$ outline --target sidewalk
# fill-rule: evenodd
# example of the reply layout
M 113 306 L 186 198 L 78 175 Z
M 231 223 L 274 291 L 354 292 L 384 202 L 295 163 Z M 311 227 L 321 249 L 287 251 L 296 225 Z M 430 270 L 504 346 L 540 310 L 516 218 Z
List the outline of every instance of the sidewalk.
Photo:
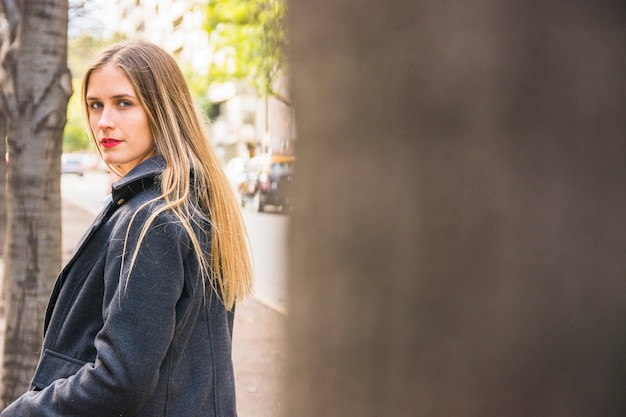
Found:
M 286 316 L 252 298 L 237 306 L 233 339 L 233 359 L 235 370 L 239 417 L 276 417 L 282 415 L 283 405 L 282 401 L 283 395 L 282 383 L 285 359 L 286 329 Z M 64 200 L 62 207 L 63 243 L 62 248 L 64 263 L 95 216 L 75 205 Z M 0 317 L 0 329 L 4 328 L 4 317 Z M 3 271 L 3 265 L 0 257 L 0 279 Z

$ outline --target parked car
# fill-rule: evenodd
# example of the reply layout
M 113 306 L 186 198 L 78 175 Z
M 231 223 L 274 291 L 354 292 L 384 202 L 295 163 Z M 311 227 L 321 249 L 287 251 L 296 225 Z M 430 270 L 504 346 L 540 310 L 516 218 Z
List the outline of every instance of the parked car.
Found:
M 63 154 L 61 157 L 61 174 L 76 174 L 83 177 L 85 170 L 85 166 L 83 162 L 83 155 L 79 154 Z
M 295 159 L 292 156 L 263 154 L 250 159 L 245 165 L 242 175 L 242 180 L 238 188 L 242 206 L 253 203 L 259 212 L 265 211 L 266 206 L 270 205 L 281 211 L 289 210 L 292 206 L 287 190 L 290 184 L 293 180 Z
M 286 156 L 274 156 L 267 170 L 262 172 L 259 178 L 258 185 L 258 211 L 265 211 L 265 206 L 270 205 L 283 212 L 291 210 L 293 206 L 290 194 L 290 188 L 294 179 L 294 158 Z

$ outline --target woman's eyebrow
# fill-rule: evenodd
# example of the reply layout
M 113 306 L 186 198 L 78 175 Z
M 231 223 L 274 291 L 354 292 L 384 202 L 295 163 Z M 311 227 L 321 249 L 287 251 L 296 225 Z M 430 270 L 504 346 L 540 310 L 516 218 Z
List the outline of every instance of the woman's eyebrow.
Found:
M 136 98 L 133 94 L 125 93 L 119 93 L 121 94 L 116 94 L 110 97 L 112 99 L 131 98 L 136 99 Z M 84 99 L 89 100 L 98 100 L 101 98 L 92 96 L 88 96 Z

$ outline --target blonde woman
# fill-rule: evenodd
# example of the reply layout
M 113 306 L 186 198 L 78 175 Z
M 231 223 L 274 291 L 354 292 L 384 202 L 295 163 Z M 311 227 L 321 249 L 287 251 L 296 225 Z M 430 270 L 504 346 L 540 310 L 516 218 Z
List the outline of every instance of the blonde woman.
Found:
M 114 183 L 110 202 L 87 232 L 57 280 L 45 317 L 45 334 L 41 356 L 30 390 L 3 411 L 1 417 L 18 416 L 145 416 L 153 417 L 236 416 L 234 378 L 231 357 L 231 339 L 235 303 L 252 291 L 252 275 L 245 230 L 238 204 L 206 135 L 203 121 L 194 107 L 188 87 L 174 59 L 160 48 L 147 42 L 125 42 L 101 52 L 83 77 L 82 97 L 90 134 L 104 161 L 121 179 Z

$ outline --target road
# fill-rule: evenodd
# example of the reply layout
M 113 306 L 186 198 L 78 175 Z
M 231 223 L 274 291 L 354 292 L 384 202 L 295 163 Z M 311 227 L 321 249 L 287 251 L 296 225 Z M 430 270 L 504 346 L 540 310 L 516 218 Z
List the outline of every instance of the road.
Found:
M 244 218 L 248 231 L 255 272 L 255 298 L 277 311 L 286 314 L 287 290 L 287 259 L 288 249 L 287 240 L 288 216 L 276 213 L 258 213 L 251 208 L 247 207 L 243 209 Z M 95 217 L 102 208 L 102 201 L 108 193 L 109 187 L 108 174 L 89 171 L 82 177 L 75 175 L 67 174 L 61 175 L 61 184 L 62 198 L 86 210 Z

